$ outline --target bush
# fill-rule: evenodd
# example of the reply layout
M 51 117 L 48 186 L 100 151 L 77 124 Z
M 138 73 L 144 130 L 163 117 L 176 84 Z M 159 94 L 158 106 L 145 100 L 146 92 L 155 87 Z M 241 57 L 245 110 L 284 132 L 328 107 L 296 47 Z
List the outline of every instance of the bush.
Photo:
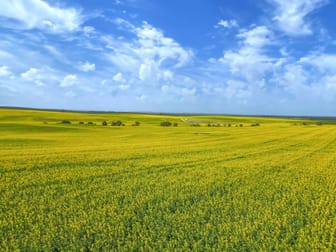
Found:
M 165 122 L 161 122 L 160 125 L 161 126 L 167 127 L 172 126 L 172 123 L 168 121 L 163 121 Z
M 173 123 L 173 127 L 178 127 L 178 123 Z
M 197 123 L 194 123 L 190 125 L 193 127 L 200 127 L 201 125 Z
M 63 120 L 62 119 L 61 124 L 70 124 L 72 123 L 68 120 Z
M 140 122 L 139 121 L 135 121 L 133 125 L 132 123 L 132 126 L 140 126 Z
M 261 125 L 257 122 L 255 122 L 251 124 L 252 127 L 259 126 Z
M 80 120 L 79 124 L 82 125 L 85 123 L 81 121 Z
M 316 125 L 321 126 L 323 124 L 320 120 L 319 122 L 316 122 Z
M 86 124 L 90 125 L 94 125 L 94 123 L 90 121 Z
M 239 124 L 239 127 L 243 127 L 243 124 Z
M 111 126 L 126 126 L 119 120 L 115 121 L 114 120 L 111 124 Z
M 102 124 L 102 126 L 107 126 L 108 122 L 107 124 L 107 121 L 103 121 Z

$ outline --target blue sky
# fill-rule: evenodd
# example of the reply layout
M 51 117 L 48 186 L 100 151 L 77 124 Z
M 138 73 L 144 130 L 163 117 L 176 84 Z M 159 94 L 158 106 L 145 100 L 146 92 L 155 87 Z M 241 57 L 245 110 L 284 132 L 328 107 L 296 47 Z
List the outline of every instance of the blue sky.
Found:
M 175 112 L 247 114 L 299 115 L 336 115 L 336 27 L 335 23 L 336 1 L 328 0 L 226 0 L 76 0 L 72 1 L 13 0 L 0 2 L 0 105 L 85 110 L 141 111 L 152 112 Z

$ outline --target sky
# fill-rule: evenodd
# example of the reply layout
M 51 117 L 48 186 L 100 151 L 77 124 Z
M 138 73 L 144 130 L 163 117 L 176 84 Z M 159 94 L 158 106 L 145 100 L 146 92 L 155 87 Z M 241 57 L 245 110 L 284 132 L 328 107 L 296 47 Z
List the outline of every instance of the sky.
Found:
M 270 115 L 307 115 L 336 116 L 336 26 L 335 22 L 336 0 L 134 0 L 44 0 L 0 0 L 0 106 L 13 106 L 81 110 L 126 111 L 176 113 L 204 113 Z

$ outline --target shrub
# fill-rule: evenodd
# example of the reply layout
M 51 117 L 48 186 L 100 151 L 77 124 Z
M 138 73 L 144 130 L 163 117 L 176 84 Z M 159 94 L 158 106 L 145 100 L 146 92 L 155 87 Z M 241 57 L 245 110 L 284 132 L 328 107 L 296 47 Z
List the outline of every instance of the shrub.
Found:
M 135 121 L 133 125 L 132 123 L 132 126 L 140 126 L 140 122 L 139 121 Z
M 173 127 L 177 127 L 178 125 L 178 123 L 173 123 Z
M 63 120 L 62 119 L 61 124 L 70 124 L 72 123 L 68 120 Z
M 102 124 L 102 126 L 107 126 L 108 122 L 107 124 L 107 121 L 103 121 Z
M 119 120 L 115 121 L 114 120 L 111 124 L 111 126 L 126 126 Z
M 231 124 L 226 125 L 229 127 L 231 127 Z
M 172 126 L 172 123 L 168 121 L 163 121 L 165 122 L 161 122 L 160 125 L 161 126 L 167 127 Z
M 79 124 L 82 125 L 85 123 L 81 121 L 80 120 Z
M 259 126 L 260 126 L 259 122 L 255 122 L 251 124 L 252 127 Z
M 316 125 L 321 126 L 323 124 L 320 120 L 319 122 L 316 122 Z
M 194 123 L 190 125 L 193 127 L 200 127 L 201 125 L 197 123 Z
M 94 125 L 93 122 L 90 121 L 86 124 L 90 125 Z
M 239 124 L 239 127 L 243 127 L 243 124 Z

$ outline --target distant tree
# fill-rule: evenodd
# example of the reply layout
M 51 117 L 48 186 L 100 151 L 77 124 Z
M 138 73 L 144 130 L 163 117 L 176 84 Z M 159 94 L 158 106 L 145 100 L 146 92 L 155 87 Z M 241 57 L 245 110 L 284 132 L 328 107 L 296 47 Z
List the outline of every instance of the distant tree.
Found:
M 315 123 L 317 124 L 315 125 L 321 126 L 323 123 L 321 121 L 319 121 Z
M 86 124 L 90 125 L 94 125 L 94 123 L 90 121 Z
M 168 121 L 163 121 L 165 122 L 161 122 L 160 125 L 161 126 L 165 127 L 169 127 L 172 126 L 172 123 Z
M 193 127 L 198 127 L 202 126 L 198 123 L 194 123 L 190 125 Z
M 70 124 L 72 123 L 68 120 L 63 120 L 62 119 L 61 124 Z
M 243 124 L 239 124 L 239 127 L 243 127 Z
M 173 123 L 173 127 L 178 127 L 178 123 L 174 122 L 176 123 Z
M 82 125 L 85 123 L 81 121 L 80 120 L 79 124 Z
M 102 124 L 102 126 L 107 126 L 108 122 L 107 124 L 107 121 L 103 121 Z
M 260 126 L 259 122 L 255 122 L 250 125 L 253 127 Z
M 230 123 L 226 126 L 231 127 L 231 124 Z
M 119 120 L 115 121 L 112 121 L 111 126 L 124 126 L 126 125 L 122 125 L 124 124 Z
M 132 126 L 140 126 L 140 122 L 139 121 L 135 121 L 133 125 L 132 123 Z

